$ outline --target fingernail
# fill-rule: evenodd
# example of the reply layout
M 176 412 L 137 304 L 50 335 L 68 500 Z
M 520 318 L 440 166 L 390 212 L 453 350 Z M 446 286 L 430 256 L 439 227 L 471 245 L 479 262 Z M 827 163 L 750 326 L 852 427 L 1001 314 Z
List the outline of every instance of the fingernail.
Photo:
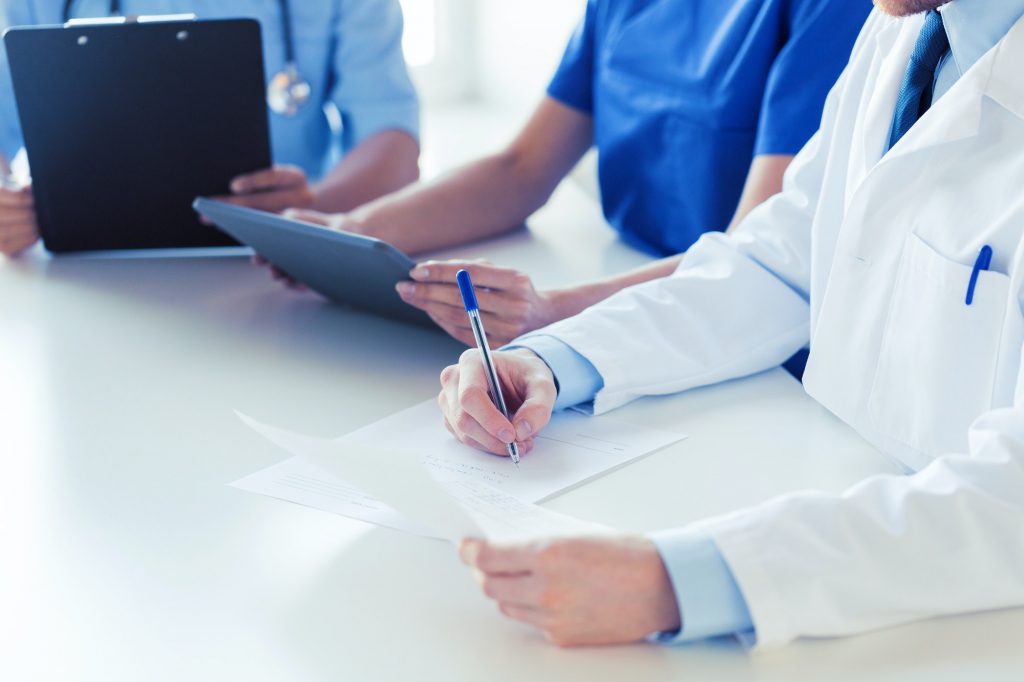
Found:
M 421 267 L 417 267 L 412 270 L 411 275 L 413 278 L 420 279 L 425 279 L 429 278 L 430 273 L 429 268 Z
M 244 184 L 240 181 L 233 181 L 230 186 L 231 191 L 236 194 L 244 191 Z
M 462 561 L 468 564 L 473 564 L 479 551 L 479 542 L 472 539 L 464 539 L 460 545 L 459 550 L 459 554 Z
M 407 282 L 399 282 L 396 286 L 397 291 L 400 295 L 407 296 L 411 295 L 415 293 L 415 285 L 411 283 Z
M 533 433 L 532 425 L 527 420 L 521 420 L 516 426 L 517 440 L 524 441 L 528 440 Z
M 500 431 L 499 430 L 498 437 L 502 442 L 507 444 L 512 443 L 515 439 L 515 435 L 513 431 L 507 428 Z

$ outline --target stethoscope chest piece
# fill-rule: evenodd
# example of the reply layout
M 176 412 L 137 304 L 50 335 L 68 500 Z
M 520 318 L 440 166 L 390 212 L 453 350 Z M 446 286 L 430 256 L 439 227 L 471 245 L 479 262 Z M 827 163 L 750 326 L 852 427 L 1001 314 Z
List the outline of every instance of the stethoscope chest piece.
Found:
M 267 102 L 269 107 L 274 113 L 285 116 L 295 116 L 309 102 L 312 89 L 308 81 L 303 78 L 294 62 L 290 62 L 272 78 L 268 86 L 267 95 Z

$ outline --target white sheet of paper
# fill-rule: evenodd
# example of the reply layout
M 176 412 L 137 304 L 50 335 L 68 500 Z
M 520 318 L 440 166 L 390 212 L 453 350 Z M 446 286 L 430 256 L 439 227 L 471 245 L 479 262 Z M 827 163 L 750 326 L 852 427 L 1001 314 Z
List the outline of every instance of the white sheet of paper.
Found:
M 350 444 L 359 443 L 387 450 L 417 453 L 425 465 L 443 478 L 453 474 L 461 474 L 487 483 L 523 500 L 538 502 L 685 438 L 682 434 L 628 424 L 606 416 L 592 417 L 572 411 L 557 412 L 548 425 L 535 440 L 535 448 L 523 457 L 518 470 L 508 458 L 481 452 L 460 443 L 445 429 L 436 402 L 429 400 L 343 436 L 337 441 Z
M 236 487 L 310 505 L 418 534 L 444 538 L 456 542 L 463 537 L 481 537 L 505 541 L 570 534 L 607 532 L 605 527 L 577 520 L 522 501 L 485 483 L 461 476 L 441 480 L 429 472 L 414 455 L 385 450 L 365 445 L 311 437 L 266 425 L 240 414 L 244 422 L 259 433 L 297 457 L 233 483 Z
M 443 426 L 434 401 L 428 401 L 336 439 L 316 438 L 272 427 L 240 414 L 249 426 L 296 457 L 233 482 L 234 487 L 414 533 L 451 539 L 475 535 L 502 539 L 598 531 L 600 527 L 545 510 L 528 502 L 542 500 L 684 438 L 681 434 L 626 424 L 606 417 L 593 418 L 574 412 L 556 413 L 518 469 L 506 458 L 476 451 L 457 442 Z

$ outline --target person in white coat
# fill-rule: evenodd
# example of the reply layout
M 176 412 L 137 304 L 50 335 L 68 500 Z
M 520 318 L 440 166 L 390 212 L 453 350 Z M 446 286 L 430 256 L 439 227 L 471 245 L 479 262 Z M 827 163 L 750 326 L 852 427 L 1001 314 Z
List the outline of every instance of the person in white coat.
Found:
M 842 494 L 807 492 L 786 495 L 752 508 L 646 537 L 581 538 L 508 547 L 467 539 L 460 552 L 506 615 L 534 624 L 558 644 L 617 643 L 651 637 L 671 642 L 732 633 L 751 635 L 759 648 L 777 646 L 802 636 L 840 636 L 933 616 L 1024 605 L 1024 97 L 1024 0 L 877 0 L 849 63 L 827 100 L 820 130 L 791 165 L 781 194 L 750 214 L 733 235 L 707 234 L 690 250 L 673 276 L 628 289 L 574 317 L 519 339 L 494 357 L 514 413 L 510 422 L 491 406 L 478 353 L 471 351 L 442 374 L 441 404 L 449 429 L 463 441 L 501 455 L 513 439 L 527 449 L 554 409 L 586 401 L 599 414 L 642 396 L 675 392 L 769 369 L 810 343 L 804 386 L 809 394 L 906 467 L 907 475 L 870 477 Z

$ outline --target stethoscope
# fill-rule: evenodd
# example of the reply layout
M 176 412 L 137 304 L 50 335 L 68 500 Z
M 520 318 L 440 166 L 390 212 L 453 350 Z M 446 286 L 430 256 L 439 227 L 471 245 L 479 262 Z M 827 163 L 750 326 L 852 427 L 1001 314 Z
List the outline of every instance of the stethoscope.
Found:
M 267 89 L 267 104 L 274 113 L 284 116 L 293 117 L 308 104 L 311 97 L 312 88 L 308 81 L 301 75 L 297 65 L 293 27 L 289 0 L 278 0 L 280 11 L 282 36 L 285 48 L 285 66 L 271 79 Z M 65 24 L 70 21 L 75 0 L 65 0 L 63 15 Z M 121 0 L 110 0 L 109 14 L 113 16 L 121 14 Z

